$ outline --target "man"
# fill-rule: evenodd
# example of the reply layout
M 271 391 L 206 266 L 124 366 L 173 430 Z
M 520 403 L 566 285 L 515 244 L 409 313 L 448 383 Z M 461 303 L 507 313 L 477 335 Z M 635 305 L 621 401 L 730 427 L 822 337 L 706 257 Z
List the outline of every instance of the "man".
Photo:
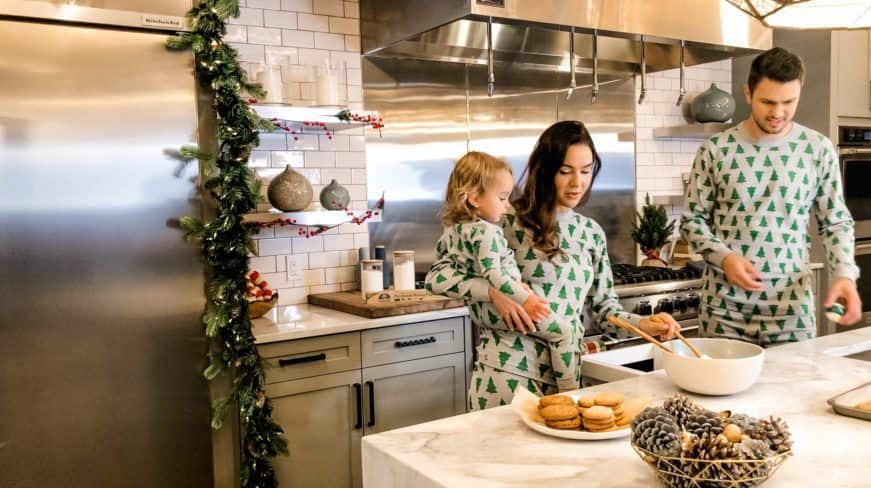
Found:
M 707 262 L 700 311 L 702 333 L 706 336 L 724 336 L 769 345 L 815 337 L 814 303 L 811 288 L 809 220 L 812 213 L 818 221 L 818 231 L 824 239 L 831 287 L 823 304 L 827 307 L 839 301 L 845 304 L 846 312 L 839 323 L 848 324 L 857 322 L 861 315 L 861 305 L 855 282 L 859 274 L 854 258 L 853 221 L 844 203 L 838 160 L 831 141 L 819 133 L 792 121 L 798 105 L 804 74 L 803 62 L 795 55 L 781 48 L 773 48 L 754 59 L 744 92 L 752 113 L 748 119 L 706 141 L 696 155 L 688 187 L 687 206 L 681 221 L 682 235 Z

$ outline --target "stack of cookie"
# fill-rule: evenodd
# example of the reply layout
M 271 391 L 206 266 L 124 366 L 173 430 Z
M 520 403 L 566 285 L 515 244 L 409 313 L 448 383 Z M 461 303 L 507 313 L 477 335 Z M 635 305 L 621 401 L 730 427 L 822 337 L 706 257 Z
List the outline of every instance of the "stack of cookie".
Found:
M 610 392 L 606 391 L 592 395 L 579 398 L 577 403 L 577 407 L 583 418 L 583 427 L 592 432 L 609 430 L 615 428 L 626 428 L 632 420 L 623 408 L 624 396 L 618 392 Z
M 622 393 L 605 391 L 581 397 L 575 402 L 568 395 L 552 395 L 544 396 L 539 399 L 538 411 L 547 426 L 557 429 L 570 430 L 582 429 L 592 432 L 602 432 L 626 428 L 631 422 L 635 414 L 630 414 L 624 407 L 624 397 Z
M 564 430 L 578 430 L 581 426 L 581 419 L 578 411 L 572 398 L 564 395 L 550 395 L 539 398 L 539 413 L 548 427 Z

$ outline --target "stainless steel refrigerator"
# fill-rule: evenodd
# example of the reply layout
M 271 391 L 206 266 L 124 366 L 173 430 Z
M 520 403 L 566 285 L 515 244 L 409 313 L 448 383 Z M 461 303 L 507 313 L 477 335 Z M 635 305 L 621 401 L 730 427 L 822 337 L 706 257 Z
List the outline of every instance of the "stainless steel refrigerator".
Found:
M 163 47 L 167 33 L 152 29 L 146 16 L 130 10 L 89 9 L 88 2 L 0 2 L 0 306 L 0 485 L 5 487 L 206 487 L 213 483 L 208 387 L 201 374 L 207 348 L 198 319 L 203 305 L 203 274 L 195 247 L 185 243 L 171 219 L 200 212 L 193 182 L 197 167 L 183 169 L 164 152 L 196 141 L 197 105 L 191 53 L 170 52 Z M 151 4 L 163 9 L 158 24 L 184 12 L 178 1 Z M 101 6 L 124 3 L 110 0 L 90 3 Z M 30 14 L 47 18 L 22 18 Z

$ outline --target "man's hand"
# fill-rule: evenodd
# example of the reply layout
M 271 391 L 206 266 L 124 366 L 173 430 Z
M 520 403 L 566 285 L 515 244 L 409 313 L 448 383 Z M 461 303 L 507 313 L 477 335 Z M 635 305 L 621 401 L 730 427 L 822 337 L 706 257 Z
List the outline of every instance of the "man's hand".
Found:
M 856 323 L 860 320 L 862 315 L 861 300 L 859 296 L 855 282 L 850 279 L 841 277 L 834 281 L 824 302 L 823 307 L 827 308 L 834 304 L 840 299 L 845 302 L 846 313 L 839 319 L 838 323 L 844 325 L 852 325 Z
M 756 268 L 745 258 L 733 252 L 727 255 L 722 262 L 722 267 L 728 282 L 733 285 L 737 286 L 749 291 L 764 291 L 764 285 L 762 282 L 762 276 Z

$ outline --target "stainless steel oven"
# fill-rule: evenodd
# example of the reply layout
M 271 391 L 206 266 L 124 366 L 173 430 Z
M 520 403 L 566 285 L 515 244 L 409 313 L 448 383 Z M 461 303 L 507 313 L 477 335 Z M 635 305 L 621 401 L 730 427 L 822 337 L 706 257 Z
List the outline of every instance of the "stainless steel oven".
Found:
M 855 235 L 856 239 L 855 252 L 856 262 L 860 269 L 861 275 L 857 284 L 862 301 L 863 313 L 862 322 L 856 326 L 871 326 L 871 127 L 841 126 L 839 130 L 839 155 L 843 181 L 845 202 L 855 222 Z M 853 327 L 837 326 L 836 331 L 848 330 Z
M 865 239 L 871 239 L 871 127 L 852 127 L 841 126 L 839 130 L 839 153 L 846 204 L 855 222 L 855 232 L 857 241 Z
M 867 240 L 863 241 L 857 240 L 855 250 L 856 257 L 856 262 L 860 269 L 861 275 L 857 283 L 860 297 L 862 301 L 863 314 L 862 321 L 854 327 L 861 326 L 871 326 L 871 240 Z M 839 326 L 839 331 L 844 330 L 849 330 L 853 327 L 843 327 Z

